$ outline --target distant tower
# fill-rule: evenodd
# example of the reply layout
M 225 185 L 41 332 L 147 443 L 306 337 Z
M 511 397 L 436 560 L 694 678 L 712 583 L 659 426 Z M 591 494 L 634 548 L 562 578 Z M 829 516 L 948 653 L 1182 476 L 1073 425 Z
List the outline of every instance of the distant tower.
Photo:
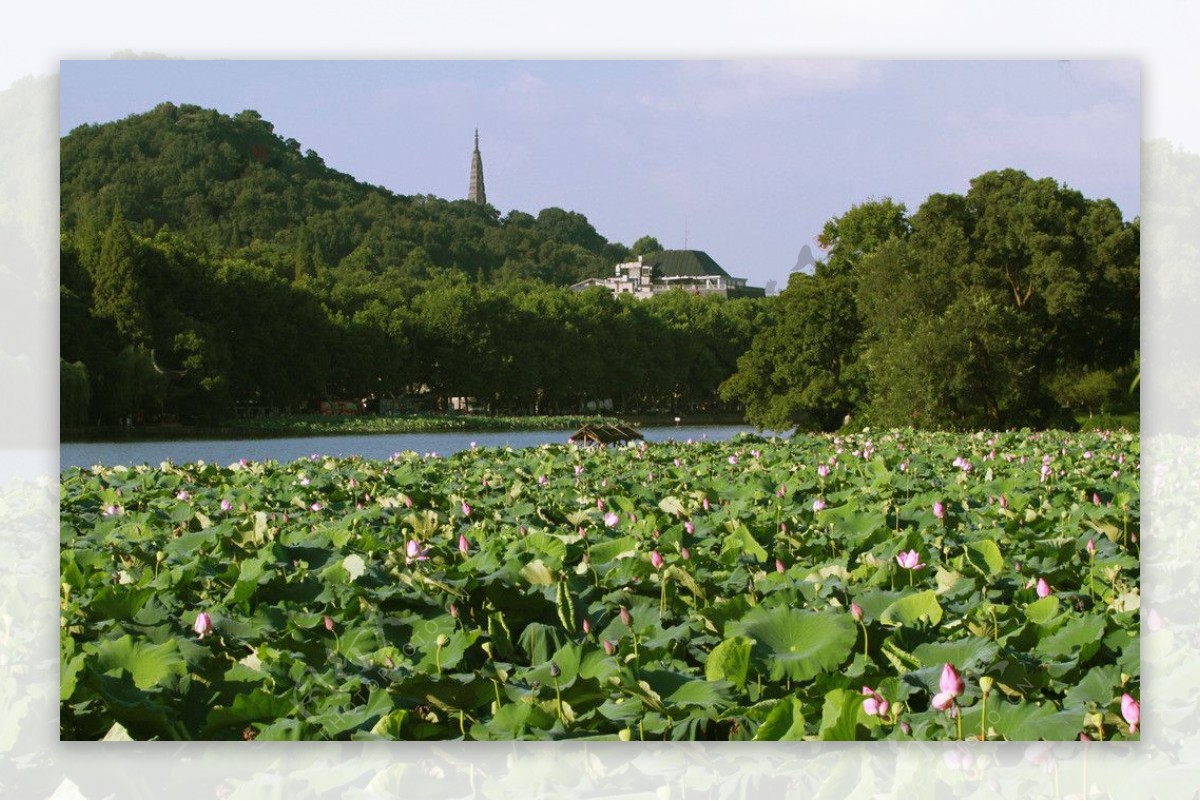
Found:
M 487 203 L 481 155 L 479 148 L 479 139 L 478 130 L 475 129 L 475 145 L 472 157 L 468 200 L 483 204 Z

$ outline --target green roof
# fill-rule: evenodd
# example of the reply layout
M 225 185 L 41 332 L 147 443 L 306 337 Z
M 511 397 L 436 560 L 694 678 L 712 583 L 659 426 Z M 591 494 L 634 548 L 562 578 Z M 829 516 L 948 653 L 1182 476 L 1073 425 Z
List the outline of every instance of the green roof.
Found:
M 671 277 L 717 275 L 730 277 L 728 273 L 705 252 L 694 250 L 664 250 L 643 256 L 643 261 L 654 266 L 657 277 Z

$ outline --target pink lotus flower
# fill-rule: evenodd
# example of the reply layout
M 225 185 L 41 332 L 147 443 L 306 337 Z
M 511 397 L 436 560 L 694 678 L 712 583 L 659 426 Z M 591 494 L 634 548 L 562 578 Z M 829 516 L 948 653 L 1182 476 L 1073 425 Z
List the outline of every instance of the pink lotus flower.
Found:
M 213 626 L 211 616 L 206 612 L 202 612 L 197 615 L 193 628 L 198 637 L 202 639 L 213 631 Z
M 1039 598 L 1044 598 L 1052 594 L 1051 588 L 1043 577 L 1039 577 L 1036 586 L 1036 592 Z
M 176 496 L 177 500 L 185 501 L 189 500 L 191 496 L 189 492 L 185 490 L 181 490 Z
M 543 487 L 549 483 L 547 476 L 543 475 L 539 475 L 538 480 L 538 484 Z
M 882 717 L 886 716 L 890 706 L 889 702 L 879 693 L 868 686 L 864 685 L 862 688 L 862 695 L 864 696 L 863 707 L 865 713 L 869 715 Z
M 1093 493 L 1092 499 L 1094 506 L 1101 506 L 1101 500 L 1098 493 Z
M 310 507 L 313 512 L 319 512 L 324 507 L 318 502 L 314 502 Z
M 863 610 L 857 603 L 851 603 L 850 610 L 851 616 L 855 621 L 862 622 L 864 613 Z
M 610 512 L 604 515 L 604 522 L 608 527 L 615 528 L 619 523 L 619 516 L 615 513 Z
M 735 466 L 738 462 L 737 455 L 732 455 L 728 457 L 728 463 Z
M 232 503 L 227 499 L 222 499 L 220 503 L 220 507 L 222 511 L 229 511 L 232 507 Z
M 826 464 L 822 464 L 817 467 L 816 471 L 819 476 L 823 478 L 829 475 L 829 468 Z
M 785 485 L 781 485 L 776 492 L 777 497 L 783 498 L 787 495 L 787 490 Z
M 1137 733 L 1140 722 L 1140 704 L 1127 693 L 1124 693 L 1121 699 L 1121 709 L 1122 715 L 1130 727 L 1130 733 Z
M 460 534 L 458 540 L 458 550 L 464 555 L 469 553 L 470 547 L 469 541 L 464 534 Z
M 690 560 L 690 553 L 689 548 L 683 547 L 680 554 L 682 559 L 686 560 Z
M 428 550 L 421 548 L 417 540 L 408 540 L 406 548 L 406 564 L 411 564 L 414 562 L 427 561 L 429 557 L 427 556 Z
M 103 511 L 103 515 L 109 516 L 113 516 L 121 514 L 123 510 L 121 506 L 117 505 L 111 505 Z
M 650 555 L 650 560 L 654 568 L 657 570 L 662 569 L 664 562 L 663 558 L 658 550 L 653 550 Z
M 818 512 L 826 508 L 826 504 L 823 500 L 819 498 L 813 502 L 812 508 L 814 512 Z
M 936 519 L 944 519 L 945 515 L 945 507 L 943 503 L 937 500 L 933 505 L 933 513 Z
M 705 511 L 710 511 L 710 503 L 706 496 L 702 500 L 702 506 Z
M 689 535 L 694 534 L 695 530 L 694 524 L 690 521 L 685 521 L 683 526 L 685 530 Z
M 920 558 L 918 552 L 914 550 L 900 553 L 896 557 L 898 564 L 903 568 L 911 570 L 916 570 L 924 568 L 925 564 L 920 562 Z
M 786 568 L 782 560 L 776 558 L 775 563 L 776 572 L 781 574 L 785 572 Z
M 945 663 L 939 682 L 939 688 L 940 692 L 933 697 L 932 704 L 938 710 L 945 711 L 953 705 L 956 698 L 961 695 L 965 688 L 965 683 L 959 674 L 950 663 Z
M 471 516 L 472 512 L 472 507 L 468 503 L 464 501 L 461 505 L 461 509 L 462 515 L 467 517 Z

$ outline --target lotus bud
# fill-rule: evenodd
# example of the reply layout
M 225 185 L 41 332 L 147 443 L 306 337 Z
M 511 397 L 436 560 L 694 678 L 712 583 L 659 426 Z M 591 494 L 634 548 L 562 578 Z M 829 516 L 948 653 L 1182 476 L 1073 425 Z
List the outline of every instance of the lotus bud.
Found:
M 945 506 L 940 500 L 933 503 L 933 513 L 936 519 L 944 519 L 945 515 Z
M 463 516 L 467 517 L 471 516 L 472 512 L 472 508 L 467 502 L 463 501 L 461 505 L 461 511 Z
M 681 556 L 683 560 L 690 560 L 690 553 L 689 548 L 685 547 L 681 549 Z
M 775 564 L 776 572 L 781 574 L 785 572 L 786 569 L 784 564 L 781 559 L 776 559 Z
M 650 560 L 655 569 L 658 570 L 663 567 L 664 561 L 658 550 L 651 551 Z
M 558 678 L 561 674 L 561 670 L 555 661 L 551 661 L 549 670 L 552 678 Z
M 585 635 L 590 635 L 592 628 L 590 622 L 587 618 L 584 618 L 582 622 L 582 629 Z
M 615 644 L 608 640 L 604 640 L 602 644 L 604 650 L 607 655 L 611 656 L 615 653 L 616 649 Z
M 1140 704 L 1127 693 L 1122 695 L 1121 704 L 1121 711 L 1123 717 L 1129 725 L 1131 734 L 1137 732 L 1140 721 Z
M 206 612 L 202 612 L 197 615 L 193 628 L 198 637 L 202 639 L 213 631 L 213 626 L 211 616 Z
M 1096 547 L 1095 542 L 1093 538 L 1089 538 L 1089 539 L 1086 545 L 1086 550 L 1090 555 L 1094 555 L 1096 552 Z
M 323 619 L 324 626 L 326 630 L 330 631 L 334 631 L 335 623 L 332 617 L 326 614 Z
M 470 544 L 464 533 L 460 534 L 458 540 L 458 550 L 464 555 L 468 553 L 470 549 Z
M 960 675 L 950 663 L 945 663 L 939 681 L 940 692 L 933 697 L 932 704 L 937 710 L 944 711 L 949 709 L 953 712 L 954 699 L 961 695 L 965 688 L 964 682 Z
M 621 620 L 627 627 L 631 627 L 632 621 L 632 616 L 628 609 L 622 606 L 620 609 L 619 615 Z
M 1051 588 L 1042 576 L 1038 578 L 1036 588 L 1036 592 L 1039 598 L 1044 598 L 1052 594 Z
M 694 524 L 690 521 L 684 521 L 684 529 L 689 535 L 694 534 L 695 530 Z
M 850 609 L 851 616 L 855 621 L 860 622 L 863 620 L 863 609 L 856 603 L 852 602 Z

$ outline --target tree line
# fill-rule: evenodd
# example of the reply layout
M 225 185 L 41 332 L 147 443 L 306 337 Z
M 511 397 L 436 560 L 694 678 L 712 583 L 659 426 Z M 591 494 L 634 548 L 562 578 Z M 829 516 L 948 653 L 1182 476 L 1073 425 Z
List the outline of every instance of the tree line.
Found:
M 966 195 L 932 194 L 914 214 L 889 199 L 868 201 L 827 222 L 819 239 L 827 254 L 811 274 L 793 274 L 772 313 L 776 322 L 759 333 L 720 393 L 743 403 L 752 422 L 770 428 L 837 428 L 848 415 L 874 425 L 957 429 L 1070 426 L 1078 413 L 1136 411 L 1140 321 L 1140 222 L 1126 222 L 1111 200 L 1091 200 L 1058 182 L 1006 168 L 974 178 Z
M 198 253 L 176 234 L 138 237 L 118 215 L 106 230 L 93 262 L 65 235 L 62 242 L 61 327 L 63 425 L 72 426 L 166 419 L 214 422 L 254 408 L 296 413 L 313 410 L 320 399 L 409 398 L 419 395 L 426 411 L 447 410 L 451 398 L 473 397 L 478 408 L 503 415 L 588 412 L 590 403 L 611 401 L 613 411 L 711 412 L 737 410 L 736 402 L 722 401 L 716 392 L 769 314 L 764 299 L 727 300 L 677 291 L 641 302 L 596 288 L 581 293 L 535 280 L 486 285 L 457 270 L 433 268 L 431 277 L 418 279 L 388 272 L 370 280 L 293 282 L 260 265 L 235 256 L 212 258 Z

